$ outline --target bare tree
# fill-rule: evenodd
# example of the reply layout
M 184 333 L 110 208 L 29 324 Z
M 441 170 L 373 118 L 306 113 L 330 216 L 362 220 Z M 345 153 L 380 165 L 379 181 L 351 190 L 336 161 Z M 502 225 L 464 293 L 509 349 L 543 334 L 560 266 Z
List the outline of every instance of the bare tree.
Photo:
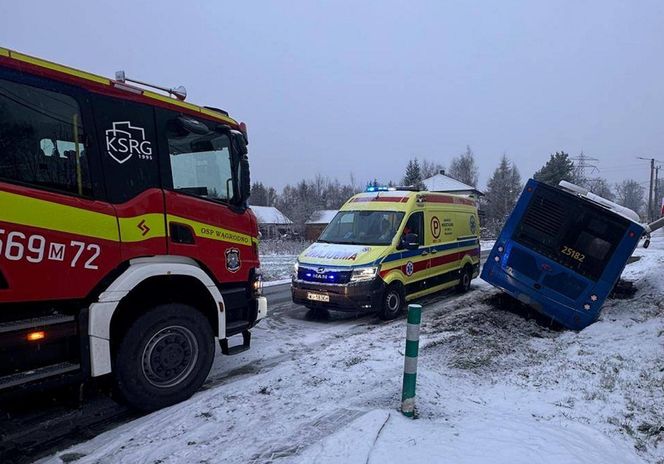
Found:
M 426 159 L 423 159 L 420 165 L 421 176 L 423 180 L 431 177 L 437 174 L 444 169 L 444 165 L 440 163 L 434 161 L 430 161 Z
M 479 170 L 470 146 L 467 145 L 466 152 L 454 158 L 451 163 L 449 174 L 452 177 L 468 185 L 475 187 L 477 187 Z
M 586 179 L 586 183 L 585 187 L 589 189 L 588 190 L 597 195 L 608 200 L 612 201 L 615 199 L 615 195 L 611 189 L 611 187 L 609 183 L 606 179 L 597 177 L 599 178 Z
M 617 197 L 616 199 L 618 203 L 642 215 L 644 208 L 644 193 L 645 189 L 637 182 L 634 180 L 625 180 L 620 183 L 616 184 L 616 191 Z

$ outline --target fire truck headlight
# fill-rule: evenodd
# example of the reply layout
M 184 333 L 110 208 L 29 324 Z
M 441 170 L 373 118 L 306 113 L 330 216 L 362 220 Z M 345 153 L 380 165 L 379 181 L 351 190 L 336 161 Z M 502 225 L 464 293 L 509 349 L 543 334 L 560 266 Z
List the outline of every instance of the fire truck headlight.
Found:
M 377 267 L 365 267 L 361 268 L 357 268 L 353 270 L 350 281 L 353 282 L 369 281 L 374 279 L 376 277 L 378 269 Z
M 263 290 L 262 271 L 261 273 L 260 269 L 256 269 L 254 276 L 254 279 L 252 283 L 252 289 L 256 294 L 261 295 Z

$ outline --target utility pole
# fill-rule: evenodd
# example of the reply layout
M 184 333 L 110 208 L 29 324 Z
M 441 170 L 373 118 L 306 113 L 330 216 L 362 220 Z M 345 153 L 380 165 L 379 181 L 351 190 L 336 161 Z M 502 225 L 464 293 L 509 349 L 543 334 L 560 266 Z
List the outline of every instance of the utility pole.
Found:
M 654 183 L 655 199 L 655 207 L 656 217 L 660 217 L 662 214 L 661 208 L 663 208 L 662 204 L 663 204 L 661 197 L 661 192 L 659 192 L 659 171 L 662 166 L 657 166 L 655 170 L 655 179 Z
M 639 159 L 650 161 L 650 180 L 648 200 L 648 208 L 647 212 L 648 220 L 651 221 L 653 220 L 653 193 L 654 185 L 655 163 L 655 159 L 650 157 L 650 159 L 642 157 L 636 157 Z
M 653 194 L 654 182 L 655 162 L 654 158 L 651 158 L 651 173 L 650 178 L 649 201 L 649 207 L 648 211 L 649 215 L 649 221 L 653 221 L 654 217 L 653 210 Z

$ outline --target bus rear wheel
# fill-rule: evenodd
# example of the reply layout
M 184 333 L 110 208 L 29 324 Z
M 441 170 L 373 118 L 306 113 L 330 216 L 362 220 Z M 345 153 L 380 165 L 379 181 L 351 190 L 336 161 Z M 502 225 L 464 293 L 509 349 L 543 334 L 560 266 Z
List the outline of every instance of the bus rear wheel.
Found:
M 173 303 L 157 306 L 136 319 L 123 336 L 117 347 L 114 363 L 115 387 L 122 400 L 134 408 L 146 411 L 154 410 L 183 401 L 188 398 L 201 387 L 210 371 L 215 351 L 213 334 L 208 320 L 194 308 L 183 304 Z
M 384 291 L 382 299 L 382 306 L 378 313 L 379 317 L 384 320 L 391 320 L 397 318 L 403 308 L 405 300 L 402 288 L 396 284 L 391 284 Z

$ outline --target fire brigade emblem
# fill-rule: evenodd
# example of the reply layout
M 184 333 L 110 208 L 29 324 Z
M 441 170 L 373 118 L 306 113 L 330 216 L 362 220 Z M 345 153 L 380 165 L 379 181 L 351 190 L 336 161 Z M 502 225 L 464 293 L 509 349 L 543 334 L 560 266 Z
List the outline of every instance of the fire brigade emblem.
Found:
M 241 268 L 240 251 L 235 248 L 231 248 L 226 250 L 225 254 L 226 258 L 226 267 L 228 271 L 232 272 L 236 272 Z
M 148 160 L 152 160 L 152 149 L 150 141 L 146 140 L 145 132 L 144 128 L 132 126 L 129 121 L 123 121 L 121 122 L 113 122 L 113 128 L 105 131 L 106 145 L 106 153 L 119 164 L 123 164 L 135 155 L 140 159 Z
M 477 224 L 476 219 L 474 215 L 471 215 L 469 221 L 470 230 L 473 235 L 475 235 L 477 232 Z
M 411 276 L 413 274 L 414 270 L 414 263 L 409 261 L 406 265 L 405 272 L 407 276 Z

